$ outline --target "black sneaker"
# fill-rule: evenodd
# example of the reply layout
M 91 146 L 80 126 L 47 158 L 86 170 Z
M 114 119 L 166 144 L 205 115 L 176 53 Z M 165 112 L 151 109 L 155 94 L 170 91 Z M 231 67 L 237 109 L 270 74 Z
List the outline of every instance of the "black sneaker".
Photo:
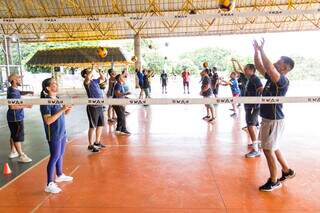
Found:
M 213 122 L 215 119 L 215 117 L 212 117 L 212 118 L 207 121 L 209 122 Z
M 294 170 L 290 169 L 289 169 L 288 173 L 284 173 L 286 172 L 282 171 L 282 177 L 278 179 L 278 181 L 283 182 L 294 177 L 295 177 L 296 174 Z
M 100 143 L 95 142 L 94 145 L 95 146 L 99 148 L 106 148 L 106 145 L 102 144 L 99 142 Z
M 93 145 L 89 145 L 88 148 L 89 151 L 94 152 L 99 152 L 100 151 L 97 147 Z
M 131 135 L 131 133 L 129 131 L 125 130 L 126 131 L 121 131 L 120 134 L 125 135 Z
M 205 119 L 203 120 L 208 119 L 211 117 L 209 116 L 205 116 L 201 119 Z
M 229 116 L 233 117 L 236 117 L 237 115 L 237 113 L 234 113 Z
M 278 179 L 275 183 L 271 181 L 270 177 L 267 182 L 263 185 L 259 187 L 259 190 L 262 191 L 266 192 L 270 192 L 276 189 L 281 188 L 282 185 L 280 181 Z

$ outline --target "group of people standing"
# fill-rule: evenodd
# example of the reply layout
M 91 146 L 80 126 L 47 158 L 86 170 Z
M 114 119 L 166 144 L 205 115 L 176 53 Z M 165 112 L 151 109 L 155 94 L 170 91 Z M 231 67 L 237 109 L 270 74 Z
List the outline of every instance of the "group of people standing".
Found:
M 73 177 L 65 175 L 62 168 L 63 160 L 63 156 L 67 139 L 65 124 L 65 115 L 69 114 L 72 108 L 72 105 L 41 105 L 40 110 L 42 117 L 46 138 L 48 142 L 50 152 L 50 156 L 47 167 L 47 184 L 44 191 L 51 193 L 59 193 L 61 190 L 56 183 L 68 181 L 72 181 Z M 23 104 L 18 105 L 9 105 L 7 113 L 7 119 L 10 132 L 10 144 L 11 150 L 9 155 L 9 159 L 18 158 L 18 162 L 24 163 L 28 163 L 32 161 L 23 151 L 22 144 L 24 141 L 24 108 L 31 108 L 33 105 Z M 33 92 L 27 92 L 21 91 L 17 88 L 21 86 L 22 78 L 16 74 L 11 74 L 8 78 L 11 85 L 8 89 L 7 94 L 7 99 L 20 99 L 22 95 L 33 94 Z M 42 85 L 41 98 L 50 98 L 55 99 L 57 98 L 58 86 L 56 81 L 53 77 L 43 80 Z
M 234 59 L 232 61 L 234 70 L 230 75 L 230 80 L 226 81 L 219 77 L 216 68 L 209 69 L 207 63 L 203 63 L 204 69 L 201 73 L 201 95 L 205 98 L 217 97 L 220 85 L 230 86 L 233 97 L 246 96 L 285 96 L 289 86 L 289 81 L 286 76 L 288 72 L 294 68 L 294 62 L 290 57 L 282 56 L 275 64 L 271 63 L 264 51 L 264 40 L 259 44 L 254 40 L 254 64 L 248 64 L 243 67 Z M 284 127 L 284 115 L 281 104 L 244 104 L 246 116 L 246 122 L 251 141 L 252 150 L 245 157 L 260 157 L 260 146 L 267 159 L 270 175 L 266 183 L 259 188 L 262 191 L 271 191 L 280 187 L 282 182 L 295 176 L 295 171 L 289 167 L 279 147 L 280 140 Z M 47 168 L 47 184 L 44 191 L 58 194 L 61 190 L 56 183 L 74 180 L 71 176 L 64 175 L 62 167 L 64 150 L 67 139 L 65 123 L 65 115 L 69 114 L 72 109 L 71 105 L 41 105 L 40 110 L 42 117 L 46 138 L 49 144 L 50 156 Z M 8 125 L 11 133 L 10 138 L 11 151 L 8 158 L 19 157 L 19 161 L 25 163 L 33 161 L 22 151 L 21 145 L 24 140 L 24 129 L 23 122 L 24 116 L 23 109 L 32 107 L 24 104 L 22 105 L 9 105 L 7 115 Z M 103 105 L 87 105 L 86 110 L 89 123 L 88 138 L 88 150 L 96 153 L 107 146 L 101 142 L 101 135 L 105 122 Z M 80 72 L 84 80 L 84 85 L 88 98 L 104 98 L 105 94 L 102 89 L 106 83 L 105 73 L 99 70 L 99 77 L 94 80 L 92 70 L 84 69 Z M 108 69 L 109 83 L 106 97 L 111 98 L 126 98 L 130 93 L 125 85 L 127 75 L 125 71 L 120 74 L 116 74 L 113 69 Z M 125 106 L 117 105 L 109 107 L 108 111 L 109 119 L 112 119 L 115 113 L 117 119 L 116 134 L 130 135 L 126 127 Z M 42 83 L 41 98 L 57 99 L 58 86 L 55 78 L 47 78 Z M 135 70 L 138 78 L 141 91 L 139 98 L 143 98 L 143 92 L 148 99 L 151 88 L 149 79 L 153 76 L 152 72 L 145 70 L 141 71 Z M 20 92 L 17 87 L 21 85 L 21 76 L 13 74 L 8 77 L 11 85 L 8 89 L 7 99 L 20 99 L 22 95 L 30 94 L 30 92 Z M 212 104 L 206 104 L 207 114 L 204 118 L 211 122 L 215 119 L 215 112 Z M 182 74 L 184 91 L 189 93 L 189 72 L 185 69 Z M 256 70 L 268 80 L 264 87 L 256 74 Z M 277 161 L 282 166 L 282 176 L 277 180 Z M 262 119 L 259 135 L 257 129 L 259 125 L 258 116 L 260 115 Z M 237 79 L 240 75 L 244 79 L 240 87 Z M 163 80 L 168 78 L 162 75 L 162 86 L 166 85 Z M 235 105 L 232 110 L 236 113 Z
M 204 69 L 201 73 L 202 83 L 200 94 L 206 99 L 218 94 L 213 92 L 219 85 L 230 86 L 233 98 L 242 96 L 246 97 L 259 96 L 285 96 L 289 86 L 289 81 L 286 76 L 294 67 L 294 62 L 290 57 L 282 56 L 276 63 L 272 64 L 264 52 L 264 39 L 259 45 L 257 41 L 253 41 L 254 53 L 254 64 L 246 64 L 243 68 L 237 60 L 232 58 L 233 70 L 230 75 L 230 80 L 226 81 L 218 77 L 215 73 L 216 69 L 209 70 L 206 61 L 203 65 Z M 279 145 L 284 128 L 284 114 L 282 108 L 283 104 L 244 104 L 246 125 L 252 143 L 248 144 L 253 149 L 245 155 L 248 158 L 260 157 L 261 153 L 261 148 L 267 160 L 270 176 L 266 183 L 258 188 L 262 191 L 271 191 L 282 186 L 282 182 L 294 177 L 296 173 L 289 166 L 280 150 Z M 207 114 L 204 118 L 210 122 L 215 119 L 214 107 L 210 104 L 206 104 Z M 282 166 L 282 174 L 280 178 L 277 178 L 277 162 Z M 266 78 L 267 82 L 263 85 L 260 79 L 256 74 L 257 69 L 261 75 Z M 231 110 L 235 112 L 231 116 L 237 115 L 235 102 Z M 259 114 L 262 120 L 258 135 L 259 118 Z

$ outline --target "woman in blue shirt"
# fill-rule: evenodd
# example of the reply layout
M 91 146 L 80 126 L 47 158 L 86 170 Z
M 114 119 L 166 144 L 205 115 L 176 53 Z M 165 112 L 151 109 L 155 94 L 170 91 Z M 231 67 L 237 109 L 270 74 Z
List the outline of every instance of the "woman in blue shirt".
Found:
M 59 193 L 61 190 L 55 183 L 66 181 L 72 181 L 74 177 L 67 176 L 63 174 L 62 169 L 63 156 L 65 148 L 66 141 L 66 137 L 65 120 L 64 115 L 67 114 L 71 111 L 72 107 L 71 105 L 63 105 L 65 106 L 59 104 L 55 105 L 41 105 L 40 109 L 42 116 L 47 140 L 49 145 L 50 153 L 50 158 L 47 167 L 47 185 L 45 191 L 49 193 Z M 55 95 L 57 95 L 58 87 L 57 83 L 54 78 L 47 78 L 42 83 L 42 87 L 41 98 L 55 99 L 59 98 Z M 54 172 L 56 169 L 57 178 L 54 180 L 55 175 Z

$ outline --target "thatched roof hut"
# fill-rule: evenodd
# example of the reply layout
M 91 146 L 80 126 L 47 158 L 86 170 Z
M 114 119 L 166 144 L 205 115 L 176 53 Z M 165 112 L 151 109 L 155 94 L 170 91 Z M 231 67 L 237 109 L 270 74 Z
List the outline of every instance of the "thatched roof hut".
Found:
M 122 52 L 119 47 L 106 47 L 108 52 L 107 56 L 105 58 L 101 58 L 98 54 L 97 51 L 99 47 L 69 47 L 67 48 L 60 48 L 44 50 L 37 51 L 35 55 L 27 62 L 27 65 L 35 66 L 52 67 L 64 66 L 65 67 L 88 67 L 93 65 L 104 66 L 109 66 L 113 63 L 115 65 L 125 65 L 133 63 L 127 59 Z

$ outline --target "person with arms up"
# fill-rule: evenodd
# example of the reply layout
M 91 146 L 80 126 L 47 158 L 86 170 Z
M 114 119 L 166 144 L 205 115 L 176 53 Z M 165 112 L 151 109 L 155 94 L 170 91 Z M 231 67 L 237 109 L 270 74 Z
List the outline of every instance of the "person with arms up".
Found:
M 253 148 L 250 152 L 246 154 L 246 157 L 250 158 L 255 157 L 260 157 L 259 142 L 257 136 L 257 127 L 259 126 L 259 122 L 258 118 L 260 110 L 260 105 L 258 104 L 244 104 L 246 125 L 248 130 L 248 133 L 250 137 L 252 143 L 250 144 Z M 239 73 L 243 73 L 247 79 L 246 84 L 244 88 L 244 97 L 254 97 L 261 96 L 263 90 L 263 86 L 261 82 L 261 81 L 257 75 L 255 75 L 256 69 L 254 64 L 246 64 L 242 70 L 242 67 L 238 61 L 234 59 L 232 59 L 233 63 L 237 63 L 238 65 L 239 70 L 235 69 Z
M 24 108 L 31 108 L 32 105 L 23 104 L 21 105 L 8 105 L 7 118 L 8 126 L 10 130 L 10 143 L 11 151 L 9 155 L 10 159 L 18 157 L 18 161 L 22 163 L 28 163 L 33 160 L 25 154 L 22 149 L 22 144 L 24 141 Z M 21 91 L 17 88 L 22 85 L 22 77 L 17 74 L 12 74 L 7 78 L 11 85 L 7 90 L 7 99 L 21 99 L 21 95 L 33 94 L 33 92 Z
M 213 94 L 216 98 L 218 96 L 219 88 L 219 76 L 217 72 L 217 68 L 215 67 L 212 68 L 211 84 Z
M 149 78 L 150 78 L 148 74 L 149 73 L 148 70 L 144 69 L 143 72 L 143 90 L 145 94 L 145 98 L 151 98 L 149 91 L 150 91 L 150 85 Z
M 92 152 L 99 152 L 99 149 L 107 147 L 105 145 L 101 143 L 101 136 L 103 128 L 105 123 L 104 119 L 103 106 L 99 105 L 88 105 L 86 111 L 87 109 L 88 122 L 89 120 L 88 141 L 89 141 L 88 150 Z M 99 86 L 100 83 L 105 82 L 105 77 L 103 72 L 99 72 L 99 78 L 95 79 L 93 79 L 93 73 L 89 69 L 85 69 L 81 71 L 81 75 L 84 79 L 84 85 L 87 95 L 88 98 L 103 98 L 103 93 Z M 94 140 L 94 133 L 96 134 L 95 141 Z
M 139 99 L 142 99 L 143 98 L 144 88 L 144 76 L 142 72 L 138 69 L 135 69 L 137 80 L 138 78 L 138 83 L 140 90 Z
M 202 83 L 200 95 L 201 95 L 205 98 L 211 98 L 212 96 L 212 91 L 211 86 L 210 79 L 206 70 L 205 70 L 201 72 Z M 212 122 L 215 118 L 215 111 L 213 105 L 214 104 L 206 104 L 205 107 L 206 107 L 207 115 L 204 117 L 203 118 L 204 120 L 208 120 L 208 122 Z
M 285 181 L 295 176 L 295 171 L 290 168 L 281 151 L 279 146 L 281 137 L 284 129 L 284 121 L 283 104 L 261 104 L 260 109 L 260 115 L 262 118 L 261 126 L 259 134 L 259 138 L 261 141 L 261 146 L 266 157 L 270 175 L 270 177 L 265 184 L 259 187 L 259 191 L 272 191 L 282 186 L 281 182 Z M 294 68 L 294 62 L 290 57 L 282 56 L 275 64 L 271 63 L 264 50 L 264 41 L 263 39 L 259 45 L 255 39 L 253 43 L 254 51 L 254 61 L 257 69 L 267 80 L 262 93 L 262 97 L 285 96 L 289 87 L 289 81 L 286 75 Z M 279 162 L 282 168 L 282 176 L 277 180 L 277 162 Z
M 230 80 L 229 81 L 221 80 L 221 85 L 226 86 L 230 86 L 233 98 L 234 97 L 240 97 L 240 93 L 241 93 L 238 85 L 237 76 L 236 72 L 231 72 L 230 76 Z M 236 105 L 235 103 L 232 103 L 232 108 L 233 114 L 229 115 L 232 116 L 230 117 L 237 116 L 237 112 Z
M 238 61 L 233 59 L 231 59 L 234 71 L 235 72 L 237 73 L 238 79 L 237 77 L 238 84 L 240 91 L 240 96 L 244 96 L 245 91 L 245 87 L 247 83 L 248 79 L 244 72 L 243 73 L 242 67 Z M 240 106 L 240 104 L 237 105 Z
M 108 82 L 108 86 L 107 95 L 106 93 L 107 98 L 112 98 L 112 97 L 114 86 L 116 82 L 115 78 L 116 74 L 116 73 L 111 67 L 108 71 L 109 78 Z M 108 122 L 113 123 L 116 121 L 116 117 L 115 112 L 112 106 L 110 105 L 109 104 L 107 112 L 108 116 Z
M 65 125 L 65 115 L 71 112 L 72 106 L 70 105 L 66 105 L 62 106 L 59 104 L 55 105 L 40 105 L 40 111 L 42 116 L 46 137 L 49 145 L 50 155 L 47 167 L 47 184 L 45 188 L 45 192 L 52 193 L 57 193 L 61 192 L 61 188 L 58 187 L 56 183 L 63 182 L 68 182 L 73 180 L 73 177 L 65 175 L 63 172 L 63 158 L 67 137 Z M 47 78 L 42 83 L 42 91 L 40 97 L 48 99 L 58 99 L 57 95 L 58 89 L 57 83 L 54 78 Z M 57 176 L 55 179 L 55 170 Z
M 127 130 L 126 125 L 125 106 L 121 105 L 113 105 L 113 107 L 117 115 L 117 121 L 116 134 L 129 135 L 130 135 L 130 132 Z M 120 74 L 119 74 L 114 78 L 116 79 L 116 83 L 114 87 L 114 91 L 113 98 L 120 99 L 124 98 L 128 95 L 130 95 L 130 92 L 125 92 L 123 86 L 123 85 L 125 82 L 125 81 L 124 77 Z

